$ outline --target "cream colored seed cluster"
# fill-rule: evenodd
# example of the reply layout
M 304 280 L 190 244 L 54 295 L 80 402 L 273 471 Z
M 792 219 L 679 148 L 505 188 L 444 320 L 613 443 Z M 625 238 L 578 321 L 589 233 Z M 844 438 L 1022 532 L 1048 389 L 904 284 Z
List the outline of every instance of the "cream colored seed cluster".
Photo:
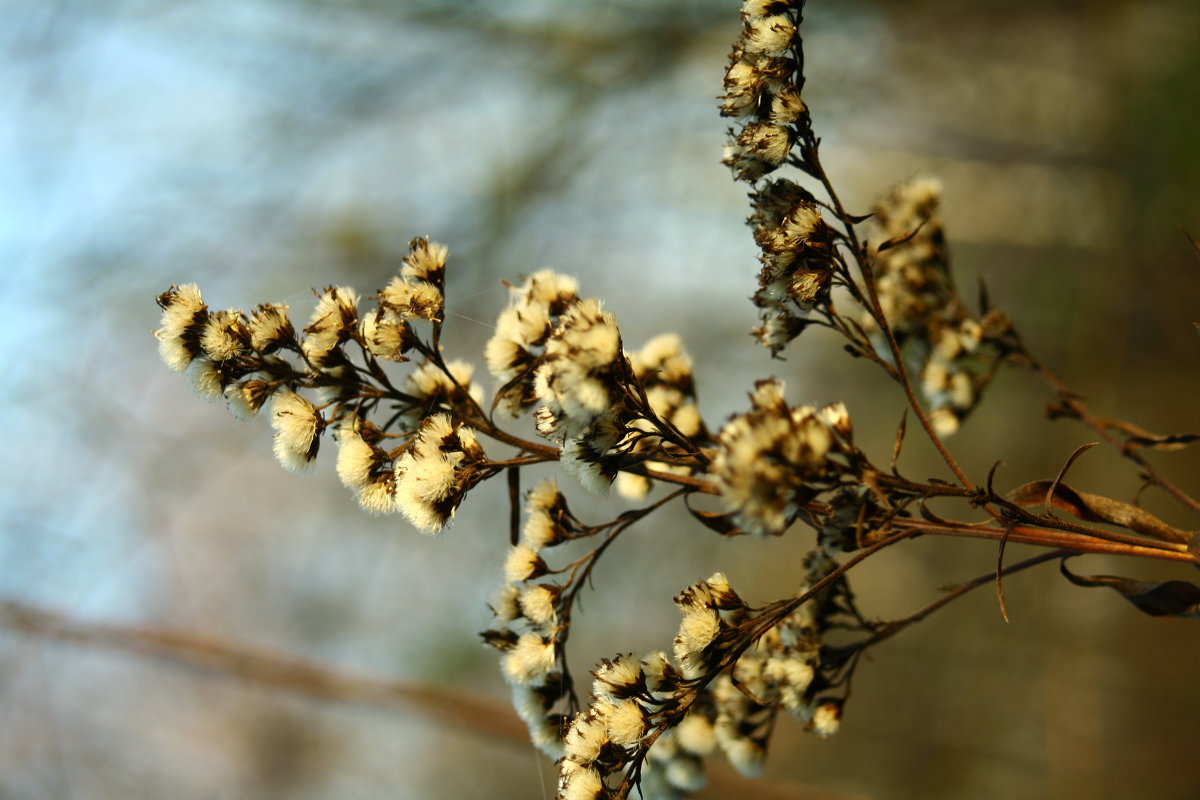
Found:
M 444 310 L 444 272 L 448 249 L 445 245 L 432 242 L 426 237 L 410 241 L 410 251 L 404 260 L 400 275 L 396 277 L 380 292 L 379 299 L 382 307 L 391 309 L 401 316 L 432 321 L 441 321 Z
M 721 99 L 721 114 L 743 120 L 741 128 L 725 148 L 723 162 L 731 168 L 738 180 L 753 181 L 783 165 L 796 139 L 795 123 L 808 113 L 793 81 L 799 66 L 791 52 L 797 32 L 794 14 L 802 4 L 798 2 L 763 2 L 748 0 L 742 7 L 743 30 L 734 47 L 724 81 L 725 93 Z
M 579 301 L 576 279 L 545 269 L 529 277 L 522 285 L 512 288 L 510 305 L 498 316 L 496 330 L 486 346 L 485 355 L 489 371 L 498 382 L 497 406 L 515 418 L 538 402 L 534 389 L 534 371 L 544 350 L 546 342 L 562 314 Z
M 541 404 L 536 413 L 537 428 L 540 434 L 562 444 L 561 464 L 566 471 L 576 476 L 584 487 L 594 493 L 606 495 L 617 469 L 605 456 L 625 435 L 623 386 L 626 382 L 628 367 L 621 346 L 621 339 L 614 314 L 603 310 L 599 300 L 587 299 L 574 304 L 563 313 L 545 345 L 545 352 L 534 376 L 534 393 Z
M 1011 328 L 1008 318 L 1000 311 L 989 311 L 978 321 L 967 313 L 950 282 L 950 269 L 939 212 L 942 185 L 933 178 L 917 178 L 895 188 L 876 208 L 874 217 L 880 241 L 900 242 L 875 256 L 876 286 L 884 316 L 903 346 L 919 363 L 915 378 L 930 406 L 929 419 L 940 436 L 952 435 L 977 402 L 982 389 L 990 379 Z M 859 320 L 865 330 L 878 334 L 874 320 L 865 312 Z
M 594 800 L 609 797 L 609 784 L 627 766 L 649 729 L 653 715 L 677 701 L 682 687 L 681 676 L 664 653 L 656 652 L 640 658 L 628 653 L 600 663 L 594 672 L 593 690 L 588 708 L 576 714 L 565 734 L 559 766 L 558 800 Z M 653 798 L 672 798 L 703 787 L 705 781 L 698 754 L 684 751 L 675 735 L 676 728 L 658 739 L 643 765 L 641 791 L 643 796 Z
M 755 213 L 748 219 L 761 252 L 759 257 L 762 267 L 753 301 L 760 310 L 761 325 L 753 331 L 759 341 L 777 354 L 808 325 L 808 314 L 816 305 L 827 301 L 833 274 L 832 231 L 821 218 L 820 212 L 811 195 L 799 185 L 787 179 L 765 181 L 750 197 Z
M 818 410 L 810 406 L 789 408 L 783 398 L 783 383 L 773 380 L 759 382 L 751 397 L 753 410 L 732 418 L 718 433 L 718 451 L 710 472 L 726 507 L 743 530 L 762 535 L 779 535 L 786 529 L 804 500 L 829 487 L 838 467 L 828 456 L 849 447 L 850 422 L 844 406 L 839 403 Z
M 754 184 L 786 162 L 798 140 L 802 141 L 809 129 L 809 113 L 799 93 L 799 63 L 796 58 L 797 26 L 803 2 L 748 0 L 742 6 L 743 30 L 733 49 L 725 77 L 720 113 L 743 121 L 725 149 L 723 162 L 732 169 L 736 179 Z M 751 195 L 756 213 L 750 218 L 763 265 L 753 303 L 760 309 L 761 324 L 753 331 L 758 340 L 777 354 L 809 324 L 808 311 L 827 298 L 833 274 L 832 235 L 811 195 L 791 180 L 769 181 Z
M 459 407 L 482 404 L 484 397 L 483 388 L 477 383 L 472 382 L 474 367 L 469 361 L 451 360 L 439 365 L 429 361 L 417 367 L 408 374 L 400 388 L 403 393 L 410 398 L 407 408 L 397 419 L 403 428 L 410 428 L 417 423 L 428 409 L 440 407 Z
M 526 517 L 519 543 L 510 549 L 504 565 L 504 584 L 491 603 L 495 626 L 484 634 L 484 641 L 502 651 L 501 670 L 512 687 L 514 707 L 529 729 L 532 741 L 542 751 L 555 758 L 562 754 L 563 714 L 552 711 L 567 691 L 560 663 L 560 610 L 563 587 L 551 582 L 536 582 L 551 571 L 541 552 L 568 540 L 579 528 L 555 482 L 547 479 L 529 491 L 526 501 Z
M 441 530 L 453 517 L 468 490 L 479 478 L 479 468 L 487 460 L 473 430 L 443 413 L 424 417 L 408 445 L 395 454 L 385 452 L 377 445 L 378 433 L 354 418 L 344 423 L 339 432 L 337 470 L 342 483 L 353 491 L 363 509 L 376 514 L 401 513 L 418 529 L 431 533 Z
M 591 492 L 606 494 L 617 472 L 608 453 L 626 434 L 624 398 L 628 372 L 615 315 L 604 311 L 598 299 L 579 299 L 575 279 L 546 270 L 534 274 L 512 292 L 510 305 L 499 316 L 497 328 L 485 351 L 489 370 L 499 383 L 497 405 L 514 416 L 537 404 L 535 417 L 539 434 L 562 445 L 561 464 Z
M 649 340 L 640 351 L 628 355 L 634 376 L 644 388 L 650 409 L 658 418 L 669 424 L 695 444 L 701 444 L 708 438 L 696 404 L 695 386 L 692 374 L 692 361 L 683 348 L 682 340 L 675 334 L 664 334 Z M 637 418 L 629 422 L 629 428 L 638 431 L 627 451 L 633 454 L 649 454 L 662 447 L 662 439 L 651 420 Z M 643 499 L 651 488 L 651 481 L 643 476 L 622 470 L 616 477 L 616 488 L 622 496 L 632 499 Z M 659 471 L 690 476 L 692 467 L 649 460 L 645 466 Z
M 327 367 L 340 367 L 341 353 L 338 347 L 345 343 L 358 326 L 358 295 L 354 289 L 347 287 L 328 287 L 318 298 L 318 302 L 308 325 L 304 330 L 302 349 L 305 359 L 314 366 Z
M 362 374 L 382 375 L 375 358 L 400 363 L 419 342 L 411 326 L 415 320 L 441 320 L 446 246 L 420 238 L 412 240 L 400 274 L 378 295 L 378 306 L 360 314 L 360 295 L 351 287 L 329 287 L 318 294 L 315 308 L 301 336 L 297 336 L 284 305 L 259 305 L 250 316 L 238 310 L 209 311 L 194 283 L 173 287 L 157 299 L 163 313 L 157 335 L 161 358 L 175 371 L 185 372 L 197 393 L 208 400 L 224 397 L 233 415 L 248 420 L 269 404 L 276 458 L 285 469 L 304 472 L 315 460 L 325 430 L 337 431 L 339 478 L 371 513 L 402 513 L 418 529 L 436 533 L 452 519 L 467 490 L 481 479 L 487 459 L 473 429 L 460 422 L 461 409 L 477 410 L 483 402 L 483 390 L 473 382 L 470 363 L 429 357 L 400 380 L 389 424 L 399 426 L 401 434 L 385 434 L 360 414 Z M 402 438 L 408 443 L 390 450 L 383 448 L 389 438 Z
M 565 736 L 559 776 L 559 800 L 602 798 L 634 757 L 636 746 L 654 727 L 661 713 L 685 703 L 683 714 L 669 716 L 670 723 L 645 754 L 640 789 L 647 798 L 679 798 L 704 787 L 703 758 L 719 750 L 736 770 L 750 777 L 761 773 L 775 708 L 782 707 L 805 722 L 806 728 L 823 736 L 835 732 L 840 714 L 840 700 L 819 695 L 829 684 L 819 673 L 822 621 L 820 596 L 799 608 L 764 635 L 729 666 L 728 657 L 755 615 L 720 572 L 683 590 L 674 600 L 682 616 L 674 644 L 674 663 L 661 651 L 639 658 L 629 654 L 602 661 L 595 670 L 590 707 L 575 716 Z M 824 554 L 809 559 L 806 589 L 837 565 Z M 696 693 L 691 686 L 709 684 Z
M 824 622 L 819 611 L 829 591 L 800 606 L 779 624 L 768 631 L 739 659 L 732 672 L 732 678 L 751 695 L 769 706 L 778 705 L 805 724 L 806 728 L 823 736 L 836 732 L 836 720 L 830 718 L 829 704 L 838 704 L 823 695 L 827 683 L 821 673 L 821 651 Z M 725 738 L 736 737 L 746 716 L 755 712 L 755 703 L 729 679 L 715 683 L 718 736 Z M 807 578 L 796 591 L 800 596 L 838 565 L 823 551 L 816 550 L 806 558 Z

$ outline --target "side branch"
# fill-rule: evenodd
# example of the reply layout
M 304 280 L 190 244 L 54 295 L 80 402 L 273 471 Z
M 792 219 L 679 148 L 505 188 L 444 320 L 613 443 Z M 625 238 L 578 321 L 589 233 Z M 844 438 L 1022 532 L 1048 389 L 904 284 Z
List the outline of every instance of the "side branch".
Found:
M 1084 424 L 1142 470 L 1151 483 L 1160 487 L 1182 504 L 1200 515 L 1200 502 L 1185 492 L 1164 476 L 1138 452 L 1118 440 L 1101 420 L 1090 413 L 1078 396 L 1047 366 L 1023 349 L 1015 357 L 1021 360 L 1053 390 L 1064 409 Z
M 1084 534 L 1019 525 L 1009 528 L 990 525 L 974 525 L 922 520 L 903 520 L 905 528 L 923 534 L 945 535 L 987 539 L 999 541 L 1007 536 L 1009 541 L 1064 549 L 1082 553 L 1103 553 L 1198 564 L 1197 558 L 1188 552 L 1185 545 L 1170 543 L 1147 542 L 1143 545 L 1100 539 Z

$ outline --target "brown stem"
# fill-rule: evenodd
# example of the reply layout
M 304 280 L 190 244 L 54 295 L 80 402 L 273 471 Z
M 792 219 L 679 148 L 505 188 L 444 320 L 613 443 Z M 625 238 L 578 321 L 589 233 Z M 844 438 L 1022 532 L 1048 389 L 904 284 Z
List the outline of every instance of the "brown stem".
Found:
M 904 392 L 908 402 L 931 441 L 945 462 L 963 486 L 970 489 L 974 487 L 935 431 L 915 395 L 910 377 L 902 357 L 897 339 L 884 314 L 875 284 L 869 256 L 858 238 L 851 221 L 819 160 L 817 141 L 813 140 L 810 150 L 810 161 L 814 171 L 818 176 L 836 211 L 838 217 L 845 227 L 854 257 L 859 266 L 870 303 L 867 307 L 885 337 L 894 362 L 896 377 Z
M 1013 527 L 1008 536 L 1009 541 L 1071 550 L 1076 552 L 1103 553 L 1191 563 L 1197 563 L 1197 559 L 1186 551 L 1186 545 L 1148 541 L 1144 544 L 1135 544 L 1098 538 L 1083 534 L 1018 525 Z M 959 536 L 1000 541 L 1005 535 L 1007 528 L 989 525 L 973 525 L 921 520 L 904 520 L 905 527 L 915 532 L 925 534 Z
M 647 467 L 640 470 L 647 477 L 663 482 L 676 484 L 680 486 L 691 488 L 701 493 L 715 495 L 720 493 L 714 484 L 709 481 L 691 476 L 681 475 L 651 469 Z
M 796 597 L 775 604 L 755 620 L 752 629 L 734 646 L 725 651 L 720 661 L 706 674 L 687 684 L 686 693 L 678 698 L 676 703 L 664 712 L 655 729 L 643 738 L 616 793 L 617 798 L 627 798 L 648 751 L 661 735 L 682 719 L 703 689 L 722 672 L 733 665 L 748 648 L 770 629 L 785 619 L 800 606 L 838 580 L 854 566 L 878 552 L 917 533 L 911 529 L 904 529 L 860 551 Z
M 949 589 L 942 597 L 907 617 L 887 623 L 872 635 L 854 646 L 863 649 L 888 639 L 913 623 L 921 621 L 933 613 L 977 587 L 993 582 L 996 577 L 996 572 L 991 572 Z M 999 573 L 1004 577 L 1037 565 L 1072 554 L 1072 550 L 1060 549 L 1037 555 L 1007 567 Z

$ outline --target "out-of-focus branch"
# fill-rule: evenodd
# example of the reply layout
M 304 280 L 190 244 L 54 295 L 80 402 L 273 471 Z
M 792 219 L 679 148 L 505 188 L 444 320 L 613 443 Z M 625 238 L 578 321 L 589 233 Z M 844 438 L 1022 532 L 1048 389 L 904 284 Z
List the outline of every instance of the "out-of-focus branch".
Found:
M 232 678 L 325 701 L 366 706 L 392 712 L 415 711 L 436 724 L 496 742 L 525 749 L 530 748 L 527 729 L 508 705 L 479 695 L 422 684 L 393 682 L 333 669 L 296 656 L 271 652 L 236 643 L 166 628 L 128 626 L 80 620 L 18 602 L 0 602 L 0 629 L 71 644 L 98 647 L 154 658 L 221 677 Z M 711 771 L 709 787 L 696 795 L 702 797 L 753 796 L 762 800 L 855 800 L 855 796 L 800 787 L 791 784 L 744 779 L 723 766 Z
M 417 710 L 431 719 L 477 735 L 523 743 L 527 742 L 527 730 L 508 706 L 486 698 L 423 684 L 397 683 L 335 670 L 296 656 L 270 652 L 236 643 L 166 628 L 127 626 L 73 619 L 57 613 L 11 601 L 0 604 L 0 628 L 74 644 L 99 647 L 160 659 L 179 665 L 327 701 L 363 705 L 395 711 Z

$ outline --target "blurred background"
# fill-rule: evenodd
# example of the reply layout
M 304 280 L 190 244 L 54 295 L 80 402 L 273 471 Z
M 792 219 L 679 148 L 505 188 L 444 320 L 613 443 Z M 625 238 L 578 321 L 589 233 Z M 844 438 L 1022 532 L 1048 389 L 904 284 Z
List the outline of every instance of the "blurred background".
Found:
M 427 234 L 450 245 L 448 352 L 477 362 L 510 281 L 546 266 L 570 273 L 618 314 L 627 346 L 677 330 L 695 357 L 702 412 L 712 426 L 742 407 L 754 379 L 780 375 L 793 403 L 846 400 L 868 453 L 887 459 L 902 399 L 869 365 L 844 359 L 835 340 L 809 332 L 778 362 L 749 338 L 756 263 L 744 191 L 718 162 L 726 124 L 715 112 L 727 55 L 739 25 L 733 0 L 280 1 L 80 0 L 32 4 L 0 0 L 0 255 L 0 348 L 4 443 L 0 560 L 0 796 L 16 798 L 535 798 L 552 796 L 553 766 L 522 741 L 496 734 L 465 710 L 435 718 L 414 705 L 316 700 L 228 669 L 210 670 L 128 647 L 130 631 L 173 630 L 181 643 L 225 642 L 407 686 L 442 688 L 477 705 L 508 700 L 493 653 L 478 644 L 507 543 L 504 487 L 478 488 L 439 539 L 360 512 L 327 463 L 300 479 L 275 466 L 266 421 L 244 424 L 198 399 L 156 357 L 157 295 L 173 283 L 197 281 L 214 309 L 283 301 L 306 320 L 315 288 L 337 282 L 372 294 L 395 274 L 409 238 Z M 807 96 L 829 170 L 851 210 L 865 211 L 888 186 L 922 172 L 945 182 L 945 224 L 966 296 L 980 277 L 1032 346 L 1100 414 L 1125 417 L 1161 433 L 1196 430 L 1200 266 L 1182 231 L 1200 234 L 1200 8 L 1194 2 L 813 2 L 806 13 Z M 1111 592 L 1070 587 L 1049 564 L 1006 581 L 1010 624 L 1003 623 L 989 586 L 879 648 L 859 671 L 839 736 L 819 741 L 785 719 L 777 729 L 766 773 L 789 797 L 958 798 L 1195 798 L 1200 787 L 1200 698 L 1194 679 L 1200 644 L 1194 621 L 1148 619 Z M 616 652 L 668 648 L 678 622 L 671 595 L 718 568 L 753 602 L 791 594 L 812 535 L 799 528 L 778 541 L 722 540 L 676 513 L 632 530 L 601 564 L 572 643 L 576 671 Z M 977 480 L 1000 458 L 999 486 L 1052 477 L 1088 431 L 1041 415 L 1049 394 L 1029 375 L 1008 369 L 950 446 Z M 980 541 L 921 540 L 877 557 L 855 572 L 854 586 L 867 616 L 899 618 L 937 597 L 937 589 L 993 570 L 996 548 Z M 1118 455 L 1096 448 L 1071 470 L 1075 487 L 1129 500 L 1140 482 Z M 1091 557 L 1075 562 L 1081 572 L 1190 577 L 1188 571 Z M 901 465 L 913 476 L 950 477 L 913 434 Z M 1194 454 L 1154 456 L 1185 489 L 1200 490 Z M 1185 528 L 1198 524 L 1151 491 L 1145 504 Z M 577 513 L 598 522 L 606 508 L 572 492 Z

